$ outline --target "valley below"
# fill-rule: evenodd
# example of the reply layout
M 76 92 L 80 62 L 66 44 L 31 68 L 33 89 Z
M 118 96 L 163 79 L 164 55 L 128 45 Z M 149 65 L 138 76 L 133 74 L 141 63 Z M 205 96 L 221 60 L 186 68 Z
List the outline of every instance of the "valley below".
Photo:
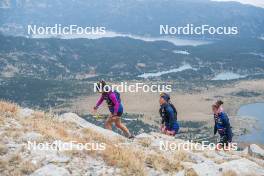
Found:
M 264 102 L 264 80 L 246 80 L 242 81 L 237 81 L 227 84 L 224 82 L 218 85 L 209 85 L 206 87 L 196 88 L 193 90 L 189 90 L 178 88 L 174 85 L 176 88 L 170 93 L 172 101 L 176 107 L 178 112 L 178 120 L 182 122 L 182 134 L 179 135 L 184 138 L 200 139 L 204 138 L 208 139 L 212 139 L 213 127 L 214 120 L 211 110 L 211 106 L 216 100 L 220 99 L 224 101 L 224 109 L 229 114 L 234 134 L 235 139 L 242 135 L 248 133 L 252 130 L 258 128 L 258 120 L 253 117 L 242 116 L 238 116 L 237 112 L 242 105 L 258 102 Z M 156 129 L 159 129 L 160 118 L 158 113 L 159 107 L 158 101 L 159 93 L 145 93 L 121 93 L 122 99 L 126 113 L 131 114 L 136 114 L 140 115 L 139 119 L 148 124 L 156 126 Z M 100 95 L 98 94 L 91 94 L 93 95 L 79 97 L 67 103 L 67 107 L 60 108 L 60 106 L 55 108 L 58 112 L 62 111 L 66 112 L 71 111 L 81 114 L 92 114 L 92 109 Z M 107 106 L 104 105 L 100 111 L 103 115 L 108 113 Z M 195 128 L 195 121 L 198 125 Z M 188 125 L 188 122 L 193 122 Z
M 264 17 L 263 5 L 254 0 L 114 0 L 0 0 L 0 176 L 77 176 L 81 175 L 104 176 L 161 176 L 165 175 L 186 176 L 264 176 L 264 170 Z M 112 126 L 107 103 L 103 102 L 99 109 L 95 106 L 102 93 L 94 86 L 101 81 L 106 81 L 106 89 L 115 91 L 117 100 L 121 99 L 123 110 L 121 121 L 129 130 L 123 128 L 118 118 Z M 177 119 L 180 129 L 175 136 L 164 135 L 161 129 L 160 105 L 170 101 L 177 108 Z M 175 118 L 168 109 L 161 109 L 170 125 L 176 127 Z M 219 100 L 223 101 L 224 105 L 215 105 L 214 109 L 215 115 L 222 110 L 228 115 L 228 119 L 224 117 L 215 118 L 211 107 Z M 222 143 L 228 137 L 229 148 L 220 149 L 218 144 Z M 171 97 L 161 97 L 161 92 L 167 92 Z M 230 133 L 228 120 L 233 134 L 232 143 Z M 105 97 L 109 103 L 116 104 L 114 100 L 111 101 Z M 170 129 L 166 120 L 165 130 Z
M 178 120 L 181 127 L 181 131 L 177 138 L 199 141 L 205 139 L 216 143 L 217 137 L 212 135 L 213 131 L 213 121 L 211 106 L 216 100 L 220 99 L 224 101 L 224 109 L 229 114 L 234 134 L 234 140 L 239 141 L 241 136 L 248 134 L 253 130 L 258 128 L 258 120 L 253 117 L 241 117 L 236 114 L 242 105 L 259 102 L 264 102 L 264 64 L 263 49 L 264 43 L 261 38 L 244 38 L 214 39 L 209 42 L 197 44 L 194 40 L 182 40 L 159 37 L 149 37 L 137 35 L 111 33 L 109 37 L 95 38 L 70 38 L 66 39 L 62 37 L 31 38 L 0 35 L 0 42 L 4 44 L 0 46 L 0 98 L 17 103 L 22 106 L 60 114 L 67 112 L 74 112 L 90 122 L 103 127 L 103 122 L 108 113 L 106 105 L 98 112 L 105 117 L 101 119 L 95 119 L 92 109 L 99 97 L 93 90 L 93 84 L 103 79 L 112 84 L 123 82 L 134 83 L 140 82 L 148 85 L 155 84 L 172 85 L 171 98 L 178 111 Z M 121 93 L 125 112 L 123 121 L 135 135 L 144 132 L 159 132 L 160 118 L 158 113 L 159 107 L 158 101 L 159 93 L 127 93 Z

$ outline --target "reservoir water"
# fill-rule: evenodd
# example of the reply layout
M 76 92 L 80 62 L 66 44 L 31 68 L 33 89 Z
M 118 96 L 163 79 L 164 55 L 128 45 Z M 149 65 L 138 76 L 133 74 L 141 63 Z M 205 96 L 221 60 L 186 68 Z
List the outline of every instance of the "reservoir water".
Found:
M 239 139 L 240 140 L 244 142 L 257 143 L 259 143 L 264 144 L 264 103 L 253 103 L 255 104 L 250 104 L 241 106 L 239 110 L 237 115 L 240 116 L 249 116 L 257 119 L 258 121 L 258 123 L 259 129 L 253 129 L 251 133 L 246 135 L 241 136 Z
M 165 74 L 174 73 L 180 72 L 186 70 L 190 69 L 195 70 L 197 70 L 192 67 L 192 66 L 188 64 L 185 64 L 177 68 L 169 69 L 171 70 L 162 71 L 151 73 L 146 73 L 139 75 L 138 76 L 138 77 L 143 78 L 144 78 L 147 79 L 145 78 L 156 77 L 161 76 Z
M 226 73 L 221 73 L 215 76 L 212 80 L 232 80 L 236 79 L 245 78 L 246 76 L 247 75 L 242 75 L 231 72 L 224 72 Z
M 30 37 L 35 38 L 52 38 L 71 39 L 81 38 L 94 39 L 106 38 L 123 37 L 128 37 L 128 38 L 140 40 L 148 42 L 161 41 L 166 41 L 175 45 L 176 46 L 196 46 L 209 44 L 213 43 L 211 42 L 213 41 L 201 40 L 183 39 L 174 37 L 163 37 L 165 36 L 157 37 L 151 37 L 141 36 L 129 34 L 123 34 L 112 31 L 108 31 L 104 34 L 81 34 L 53 35 L 34 35 Z

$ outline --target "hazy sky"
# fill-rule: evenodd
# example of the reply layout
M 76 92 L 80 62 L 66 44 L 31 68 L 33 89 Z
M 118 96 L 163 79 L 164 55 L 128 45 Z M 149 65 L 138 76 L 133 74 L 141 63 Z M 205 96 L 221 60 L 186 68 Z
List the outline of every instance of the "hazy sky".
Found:
M 249 4 L 260 7 L 264 8 L 264 0 L 212 0 L 215 1 L 234 1 L 239 2 L 245 4 Z

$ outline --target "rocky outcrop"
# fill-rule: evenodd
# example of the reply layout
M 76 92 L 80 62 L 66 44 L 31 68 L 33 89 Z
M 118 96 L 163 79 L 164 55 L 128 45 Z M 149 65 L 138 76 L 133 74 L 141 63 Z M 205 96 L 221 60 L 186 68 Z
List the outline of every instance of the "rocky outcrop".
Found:
M 19 109 L 18 112 L 18 117 L 23 118 L 25 118 L 31 116 L 34 112 L 34 110 L 27 108 L 22 108 L 24 109 Z
M 257 145 L 255 144 L 251 144 L 248 148 L 248 152 L 251 156 L 261 158 L 259 159 L 264 159 L 264 150 Z
M 1 175 L 7 175 L 11 174 L 39 176 L 58 175 L 62 176 L 75 175 L 119 175 L 122 173 L 126 175 L 193 175 L 206 176 L 214 175 L 218 176 L 225 175 L 255 175 L 260 176 L 264 174 L 263 149 L 254 144 L 250 145 L 246 151 L 217 151 L 208 149 L 200 150 L 192 149 L 186 150 L 179 144 L 200 145 L 158 133 L 143 133 L 137 136 L 132 140 L 127 139 L 120 135 L 108 130 L 102 128 L 88 122 L 74 113 L 66 113 L 59 116 L 48 117 L 34 116 L 34 111 L 29 109 L 20 109 L 17 113 L 5 115 L 6 114 L 1 112 L 0 141 L 0 167 Z M 79 144 L 71 144 L 69 140 L 75 140 L 80 142 L 93 141 L 105 142 L 107 146 L 105 152 L 81 151 L 77 150 Z M 58 146 L 54 149 L 36 149 L 28 148 L 27 142 L 35 142 L 48 142 L 54 144 L 60 143 L 63 147 L 72 145 L 73 150 L 63 151 Z
M 73 122 L 77 124 L 81 127 L 84 128 L 88 128 L 92 129 L 97 132 L 106 136 L 113 137 L 118 137 L 122 138 L 122 136 L 109 130 L 104 129 L 88 122 L 84 119 L 78 116 L 77 114 L 73 113 L 65 113 L 59 116 L 60 120 L 65 121 Z
M 46 165 L 42 167 L 37 170 L 32 174 L 30 175 L 33 176 L 51 176 L 55 175 L 60 176 L 70 176 L 70 175 L 69 171 L 62 167 L 59 167 L 53 164 L 50 164 Z

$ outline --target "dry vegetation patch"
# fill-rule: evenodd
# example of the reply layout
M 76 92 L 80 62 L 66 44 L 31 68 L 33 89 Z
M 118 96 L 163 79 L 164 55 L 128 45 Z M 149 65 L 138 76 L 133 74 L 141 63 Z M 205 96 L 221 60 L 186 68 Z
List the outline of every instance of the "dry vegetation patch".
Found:
M 176 153 L 169 158 L 164 157 L 160 151 L 156 151 L 149 155 L 148 151 L 142 150 L 142 147 L 148 147 L 152 141 L 146 140 L 140 142 L 139 149 L 123 138 L 110 138 L 99 133 L 89 128 L 82 128 L 78 125 L 72 122 L 62 121 L 55 115 L 50 114 L 39 111 L 37 111 L 25 118 L 20 118 L 15 115 L 19 108 L 17 105 L 4 102 L 0 102 L 0 112 L 3 113 L 7 112 L 12 113 L 12 116 L 5 117 L 5 115 L 0 116 L 0 123 L 5 123 L 6 118 L 13 118 L 23 127 L 20 129 L 16 129 L 11 126 L 4 131 L 8 137 L 16 138 L 20 137 L 27 132 L 36 132 L 41 134 L 46 142 L 50 142 L 56 140 L 60 140 L 67 142 L 75 141 L 83 144 L 91 142 L 104 143 L 107 149 L 103 150 L 75 152 L 67 152 L 73 157 L 80 157 L 80 155 L 88 155 L 97 158 L 101 158 L 110 166 L 114 166 L 120 168 L 123 175 L 147 175 L 146 169 L 146 165 L 151 165 L 153 168 L 162 172 L 171 173 L 177 172 L 183 169 L 180 163 L 186 156 L 181 153 Z M 13 175 L 18 175 L 29 174 L 41 166 L 33 164 L 29 161 L 21 158 L 19 152 L 11 154 L 6 161 L 2 157 L 0 160 L 0 170 Z M 7 153 L 5 144 L 0 144 L 0 153 L 3 154 Z M 126 144 L 124 145 L 118 145 L 120 144 Z
M 18 105 L 14 103 L 4 101 L 0 101 L 0 111 L 1 113 L 5 113 L 9 112 L 15 114 L 17 113 L 18 109 Z
M 225 172 L 221 175 L 224 176 L 237 176 L 236 172 L 231 170 L 229 170 Z

